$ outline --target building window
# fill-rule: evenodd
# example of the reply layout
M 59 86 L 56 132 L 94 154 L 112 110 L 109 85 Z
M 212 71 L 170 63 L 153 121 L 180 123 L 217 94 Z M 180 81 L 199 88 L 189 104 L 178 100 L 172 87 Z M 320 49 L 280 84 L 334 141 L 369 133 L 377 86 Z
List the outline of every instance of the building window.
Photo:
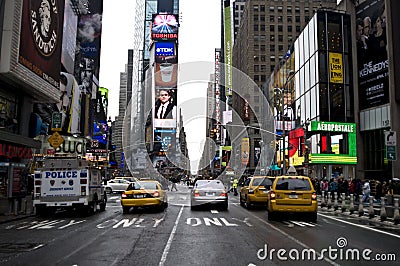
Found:
M 270 22 L 274 22 L 274 16 L 272 14 L 270 17 Z
M 265 62 L 266 60 L 266 56 L 265 55 L 261 55 L 261 62 Z
M 300 31 L 300 26 L 296 26 L 296 32 L 299 33 Z
M 283 11 L 283 7 L 282 6 L 278 6 L 278 12 L 282 12 Z
M 254 65 L 254 72 L 259 72 L 259 65 Z
M 274 71 L 275 67 L 275 65 L 271 65 L 270 68 L 270 72 L 272 73 Z
M 260 10 L 261 12 L 265 12 L 265 5 L 260 5 Z
M 274 32 L 274 25 L 270 25 L 270 31 L 273 32 Z
M 295 9 L 295 13 L 300 13 L 300 7 L 296 6 Z
M 271 44 L 270 47 L 270 51 L 273 52 L 275 51 L 275 45 Z
M 260 15 L 260 20 L 261 22 L 265 22 L 265 15 Z
M 252 20 L 257 21 L 258 21 L 259 16 L 257 15 L 259 14 L 254 14 L 253 18 L 255 18 Z
M 287 16 L 287 21 L 288 23 L 292 23 L 292 16 Z
M 263 24 L 264 25 L 260 25 L 260 31 L 264 32 L 265 30 L 265 25 Z
M 292 25 L 288 25 L 287 28 L 288 32 L 292 32 Z
M 261 65 L 261 72 L 265 72 L 266 70 L 266 65 Z
M 258 25 L 256 23 L 254 26 L 254 31 L 258 31 Z
M 288 14 L 292 13 L 292 7 L 291 6 L 287 6 L 287 13 L 290 13 Z
M 295 21 L 296 23 L 300 23 L 300 16 L 295 16 Z
M 254 50 L 259 50 L 259 44 L 254 44 Z
M 282 32 L 283 30 L 283 25 L 278 25 L 278 32 Z
M 272 43 L 275 39 L 275 36 L 274 35 L 270 35 L 270 40 Z
M 266 75 L 261 75 L 261 82 L 265 82 L 266 80 Z
M 261 45 L 260 47 L 260 51 L 263 52 L 265 52 L 266 48 L 265 45 Z
M 258 12 L 259 8 L 258 5 L 254 5 L 253 8 L 254 11 L 257 12 Z
M 278 46 L 279 52 L 280 52 L 284 51 L 283 46 L 284 45 L 280 45 Z
M 283 41 L 283 35 L 278 35 L 278 41 L 281 42 Z
M 260 81 L 259 80 L 259 75 L 254 75 L 253 81 L 254 80 L 256 82 Z
M 270 6 L 269 9 L 269 11 L 273 13 L 274 11 L 274 6 Z
M 270 62 L 275 62 L 275 56 L 270 56 Z
M 278 22 L 282 23 L 283 21 L 283 17 L 282 16 L 278 16 Z

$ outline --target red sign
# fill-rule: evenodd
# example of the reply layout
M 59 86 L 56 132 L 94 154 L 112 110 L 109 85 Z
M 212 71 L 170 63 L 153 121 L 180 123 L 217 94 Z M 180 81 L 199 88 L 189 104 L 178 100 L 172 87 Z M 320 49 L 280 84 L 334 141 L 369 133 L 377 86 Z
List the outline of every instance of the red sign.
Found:
M 4 144 L 0 143 L 0 156 L 3 156 L 11 159 L 12 158 L 27 159 L 31 159 L 32 157 L 32 149 L 27 147 L 22 147 L 6 144 Z

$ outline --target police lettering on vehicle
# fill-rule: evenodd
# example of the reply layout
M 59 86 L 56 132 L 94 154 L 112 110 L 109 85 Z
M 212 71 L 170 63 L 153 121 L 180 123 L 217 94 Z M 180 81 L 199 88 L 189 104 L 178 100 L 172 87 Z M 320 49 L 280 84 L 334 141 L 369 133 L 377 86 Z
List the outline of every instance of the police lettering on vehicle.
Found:
M 76 171 L 48 171 L 46 172 L 45 173 L 45 178 L 77 178 L 78 176 L 78 172 Z

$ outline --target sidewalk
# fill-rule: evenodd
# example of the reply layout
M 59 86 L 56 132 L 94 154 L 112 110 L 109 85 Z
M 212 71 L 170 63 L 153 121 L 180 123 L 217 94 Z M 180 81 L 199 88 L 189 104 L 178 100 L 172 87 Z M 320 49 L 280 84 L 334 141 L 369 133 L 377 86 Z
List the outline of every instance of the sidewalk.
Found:
M 2 224 L 13 221 L 24 219 L 28 217 L 35 216 L 35 213 L 34 208 L 32 202 L 31 196 L 28 196 L 22 200 L 20 206 L 17 206 L 18 210 L 14 210 L 14 212 L 8 212 L 0 213 L 0 224 Z

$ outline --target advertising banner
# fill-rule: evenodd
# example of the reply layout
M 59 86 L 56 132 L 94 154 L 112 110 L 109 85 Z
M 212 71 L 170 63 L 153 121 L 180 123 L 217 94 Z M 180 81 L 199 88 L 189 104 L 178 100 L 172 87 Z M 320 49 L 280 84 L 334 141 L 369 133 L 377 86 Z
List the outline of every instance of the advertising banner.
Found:
M 76 46 L 77 27 L 78 21 L 78 17 L 74 12 L 71 7 L 70 1 L 65 1 L 63 31 L 62 48 L 61 61 L 68 73 L 74 73 L 75 52 Z
M 225 64 L 225 80 L 226 96 L 231 96 L 232 94 L 232 51 L 233 45 L 232 41 L 231 18 L 231 12 L 230 1 L 225 1 L 224 4 L 227 5 L 224 9 L 224 32 Z
M 343 71 L 342 54 L 338 53 L 334 53 L 330 52 L 329 55 L 329 62 L 330 82 L 333 83 L 338 83 L 343 84 Z
M 151 32 L 151 37 L 153 41 L 172 40 L 177 40 L 178 38 L 178 29 L 179 25 L 178 20 L 178 15 L 172 14 L 153 14 Z
M 177 72 L 178 66 L 179 65 L 166 62 L 164 63 L 156 63 L 155 74 L 155 83 L 156 87 L 168 87 L 172 88 L 177 86 Z
M 59 88 L 60 84 L 61 58 L 61 52 L 63 32 L 64 1 L 60 0 L 46 1 L 41 1 L 23 0 L 23 7 L 22 12 L 20 41 L 19 48 L 19 55 L 18 62 L 23 65 L 34 73 L 53 86 Z
M 241 149 L 241 159 L 242 165 L 248 165 L 249 161 L 250 153 L 249 154 L 250 149 L 250 145 L 249 138 L 242 138 Z
M 387 50 L 387 39 L 385 5 L 384 0 L 367 0 L 356 6 L 357 46 L 357 51 L 359 91 L 359 96 L 360 110 L 378 106 L 389 103 L 389 92 L 388 69 L 389 64 Z
M 156 97 L 154 107 L 153 118 L 154 116 L 154 128 L 175 128 L 176 126 L 177 109 L 176 104 L 177 104 L 176 93 L 176 89 L 162 88 L 156 88 L 155 93 Z

